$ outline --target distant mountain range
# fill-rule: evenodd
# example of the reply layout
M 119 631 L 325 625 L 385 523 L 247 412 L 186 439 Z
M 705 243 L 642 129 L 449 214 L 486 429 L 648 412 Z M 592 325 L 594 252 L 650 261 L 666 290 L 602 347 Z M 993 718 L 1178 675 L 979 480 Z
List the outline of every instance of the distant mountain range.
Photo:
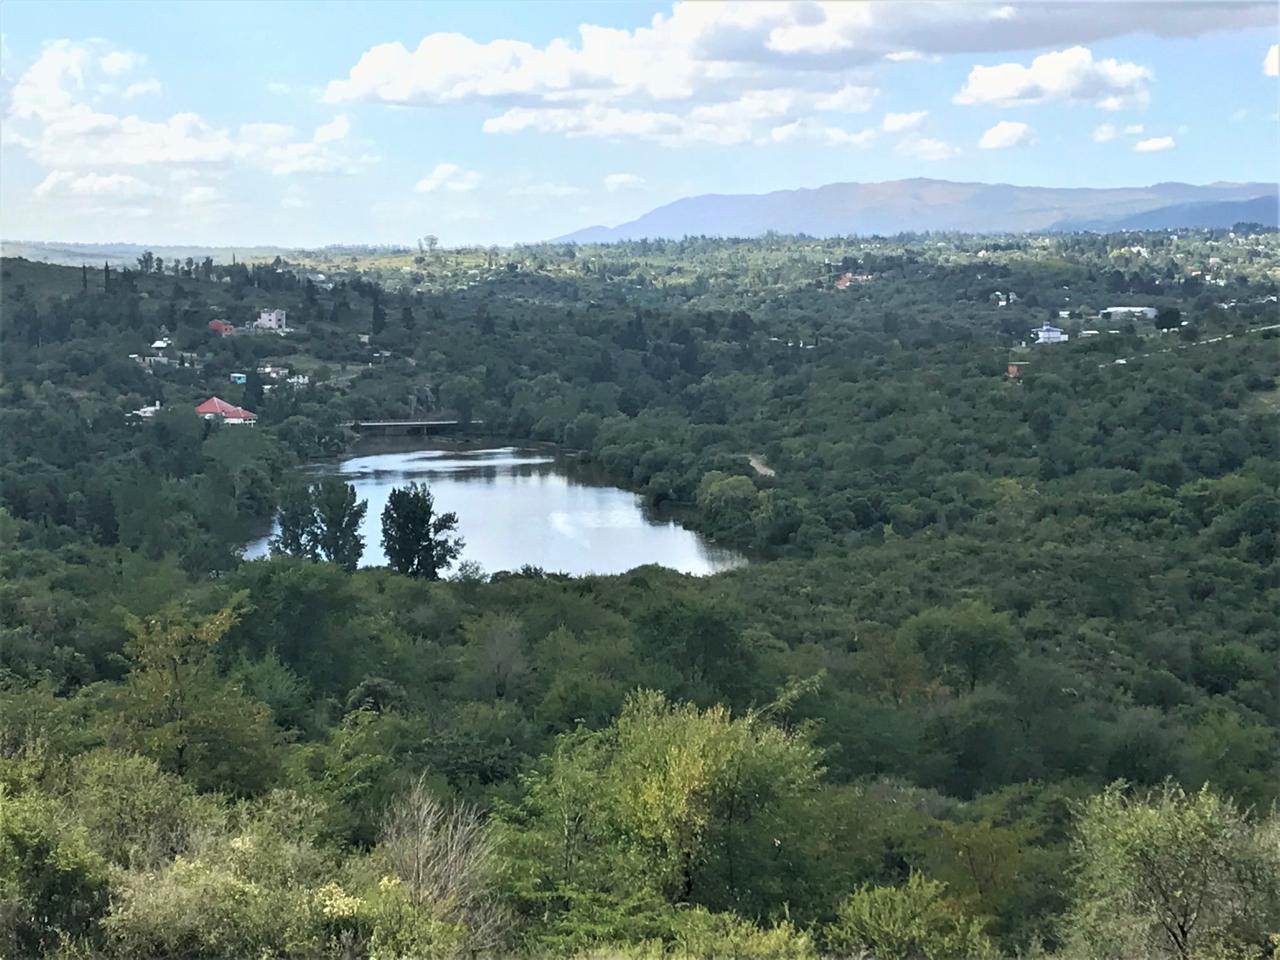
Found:
M 647 238 L 677 238 L 688 235 L 757 237 L 769 231 L 816 236 L 889 234 L 930 231 L 994 232 L 1033 232 L 1063 230 L 1111 231 L 1181 227 L 1229 227 L 1242 220 L 1280 226 L 1276 183 L 1217 183 L 1199 185 L 1171 182 L 1132 188 L 1045 188 L 916 178 L 878 183 L 836 183 L 812 189 L 785 190 L 764 194 L 710 194 L 680 199 L 616 227 L 592 226 L 557 239 L 583 243 Z

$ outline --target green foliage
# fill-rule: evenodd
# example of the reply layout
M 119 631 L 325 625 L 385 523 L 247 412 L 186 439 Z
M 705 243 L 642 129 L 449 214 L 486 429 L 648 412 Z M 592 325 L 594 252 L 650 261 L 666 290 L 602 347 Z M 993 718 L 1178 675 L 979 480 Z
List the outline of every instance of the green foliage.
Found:
M 436 515 L 433 497 L 428 488 L 415 482 L 405 487 L 392 489 L 382 516 L 382 544 L 390 565 L 396 571 L 405 575 L 433 580 L 439 579 L 441 571 L 448 568 L 461 552 L 464 545 L 461 539 L 452 535 L 457 525 L 457 516 L 450 512 Z
M 105 861 L 91 849 L 84 832 L 54 799 L 36 792 L 15 796 L 0 786 L 0 947 L 6 956 L 38 956 L 90 934 L 108 906 L 108 876 Z
M 1276 234 L 1191 232 L 1117 236 L 690 239 L 585 247 L 538 245 L 505 251 L 322 252 L 275 263 L 196 266 L 90 274 L 6 257 L 0 267 L 0 804 L 0 914 L 6 955 L 381 957 L 483 955 L 488 944 L 531 955 L 811 956 L 814 948 L 1017 955 L 1035 947 L 1091 956 L 1257 957 L 1273 928 L 1276 819 L 1265 815 L 1280 795 L 1275 334 L 1256 329 L 1272 320 Z M 529 570 L 486 578 L 465 564 L 443 581 L 461 546 L 425 491 L 399 491 L 388 550 L 394 569 L 358 570 L 360 503 L 337 477 L 294 490 L 301 462 L 343 455 L 352 420 L 469 419 L 471 433 L 568 444 L 587 470 L 753 558 L 750 566 L 705 579 L 645 566 L 618 577 L 565 578 Z M 426 896 L 395 867 L 385 823 L 416 784 L 448 810 L 470 810 L 498 847 L 477 897 Z M 1088 313 L 1105 303 L 1151 304 L 1185 333 L 1164 338 L 1146 324 L 1035 351 L 1014 378 L 1006 362 L 1048 309 Z M 264 390 L 254 429 L 202 421 L 190 409 L 214 393 L 245 404 L 227 375 L 272 364 L 312 378 Z M 1209 902 L 1178 946 L 1165 941 L 1143 859 Z M 290 311 L 289 337 L 210 337 L 210 307 L 239 324 L 266 300 Z M 278 508 L 282 556 L 242 564 L 239 550 Z M 183 362 L 145 368 L 130 359 L 165 326 Z M 1118 777 L 1138 785 L 1137 794 L 1097 793 Z M 833 286 L 845 271 L 868 279 L 845 291 Z M 160 416 L 128 416 L 159 399 Z
M 367 510 L 367 502 L 357 501 L 354 488 L 337 477 L 328 476 L 310 485 L 296 485 L 288 489 L 283 497 L 278 518 L 279 532 L 272 537 L 271 546 L 273 553 L 313 560 L 323 559 L 350 571 L 355 570 L 363 553 L 364 542 L 358 530 Z
M 1116 783 L 1085 803 L 1077 820 L 1074 845 L 1078 866 L 1067 930 L 1074 956 L 1097 958 L 1146 957 L 1157 958 L 1239 958 L 1267 956 L 1267 938 L 1280 926 L 1280 851 L 1276 823 L 1260 823 L 1206 787 L 1193 794 L 1169 783 L 1145 795 L 1133 795 L 1124 783 Z
M 836 920 L 828 930 L 828 940 L 838 950 L 863 949 L 884 960 L 910 960 L 916 956 L 927 960 L 980 960 L 997 956 L 996 949 L 983 931 L 985 921 L 965 915 L 958 905 L 945 899 L 945 884 L 930 880 L 914 872 L 902 886 L 864 886 L 839 904 Z
M 133 662 L 125 687 L 120 691 L 121 719 L 117 739 L 160 762 L 161 767 L 189 779 L 200 789 L 224 789 L 247 794 L 262 790 L 275 775 L 275 752 L 279 738 L 265 707 L 246 698 L 236 686 L 218 675 L 215 649 L 236 620 L 238 599 L 211 616 L 201 618 L 187 610 L 171 608 L 149 618 L 132 620 L 133 637 L 125 647 Z

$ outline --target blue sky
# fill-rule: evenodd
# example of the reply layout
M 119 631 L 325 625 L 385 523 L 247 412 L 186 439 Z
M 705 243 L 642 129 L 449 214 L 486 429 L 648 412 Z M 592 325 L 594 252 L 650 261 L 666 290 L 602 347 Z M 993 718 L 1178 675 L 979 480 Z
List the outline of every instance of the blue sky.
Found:
M 1160 181 L 1275 180 L 1280 146 L 1277 6 L 1272 3 L 818 3 L 188 3 L 7 1 L 4 9 L 0 88 L 0 233 L 10 239 L 223 244 L 408 243 L 431 232 L 447 243 L 506 243 L 544 239 L 590 224 L 616 224 L 684 195 L 712 192 L 751 192 L 916 176 L 1059 186 L 1141 185 Z

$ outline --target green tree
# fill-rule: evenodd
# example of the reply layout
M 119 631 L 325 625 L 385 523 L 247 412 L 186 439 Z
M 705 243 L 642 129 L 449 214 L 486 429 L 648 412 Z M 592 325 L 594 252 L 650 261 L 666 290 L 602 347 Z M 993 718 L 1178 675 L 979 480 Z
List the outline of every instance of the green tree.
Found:
M 440 572 L 448 568 L 460 554 L 464 544 L 462 539 L 453 535 L 459 520 L 454 512 L 436 514 L 433 494 L 426 485 L 414 482 L 405 487 L 392 489 L 382 516 L 382 545 L 391 567 L 402 574 L 433 580 L 440 580 Z
M 284 488 L 276 521 L 280 529 L 270 539 L 270 547 L 273 554 L 290 556 L 314 560 L 319 559 L 319 548 L 314 538 L 317 523 L 316 508 L 309 485 L 304 484 L 294 484 Z
M 1007 614 L 997 612 L 982 603 L 967 601 L 954 607 L 928 610 L 906 621 L 900 629 L 901 636 L 910 644 L 921 650 L 943 672 L 957 675 L 964 687 L 972 692 L 979 683 L 1008 670 L 1016 653 L 1016 633 Z
M 1073 955 L 1104 960 L 1134 958 L 1262 957 L 1267 936 L 1280 920 L 1280 823 L 1258 823 L 1206 786 L 1191 795 L 1170 782 L 1144 795 L 1132 795 L 1124 783 L 1116 783 L 1084 804 L 1077 819 L 1073 846 L 1077 864 L 1072 906 L 1064 926 Z
M 325 477 L 312 486 L 310 492 L 313 503 L 316 527 L 313 539 L 316 547 L 323 558 L 350 571 L 355 570 L 363 553 L 365 541 L 358 531 L 367 511 L 367 501 L 357 501 L 355 488 L 338 477 Z
M 251 793 L 261 790 L 276 774 L 275 750 L 278 737 L 265 706 L 246 697 L 237 686 L 221 676 L 217 668 L 216 649 L 238 618 L 242 595 L 212 615 L 201 617 L 182 607 L 170 607 L 148 618 L 130 618 L 131 638 L 124 648 L 133 662 L 121 699 L 120 733 L 125 745 L 158 760 L 162 768 L 187 778 L 199 788 Z

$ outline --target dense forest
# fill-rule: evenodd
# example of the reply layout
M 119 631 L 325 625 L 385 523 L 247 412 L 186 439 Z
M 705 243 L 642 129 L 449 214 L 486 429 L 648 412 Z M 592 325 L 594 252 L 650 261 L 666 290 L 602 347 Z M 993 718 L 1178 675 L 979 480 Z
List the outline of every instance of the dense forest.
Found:
M 333 252 L 230 265 L 140 257 L 136 269 L 60 267 L 10 258 L 0 264 L 0 955 L 115 958 L 575 956 L 585 958 L 1267 958 L 1280 951 L 1280 234 L 1244 228 L 1155 234 L 652 241 L 355 255 Z M 557 444 L 652 503 L 678 505 L 694 529 L 753 557 L 747 566 L 702 579 L 647 565 L 620 576 L 574 578 L 534 568 L 483 571 L 442 549 L 431 562 L 362 569 L 341 548 L 280 548 L 267 560 L 240 558 L 252 531 L 299 510 L 299 468 L 353 444 L 352 420 L 430 416 L 460 420 L 479 436 Z M 318 545 L 352 507 L 340 489 L 305 507 Z M 193 407 L 213 395 L 257 413 L 254 427 L 201 419 Z M 243 325 L 270 309 L 287 310 L 289 333 L 248 333 Z M 1071 335 L 1065 343 L 1027 346 L 1046 321 Z

